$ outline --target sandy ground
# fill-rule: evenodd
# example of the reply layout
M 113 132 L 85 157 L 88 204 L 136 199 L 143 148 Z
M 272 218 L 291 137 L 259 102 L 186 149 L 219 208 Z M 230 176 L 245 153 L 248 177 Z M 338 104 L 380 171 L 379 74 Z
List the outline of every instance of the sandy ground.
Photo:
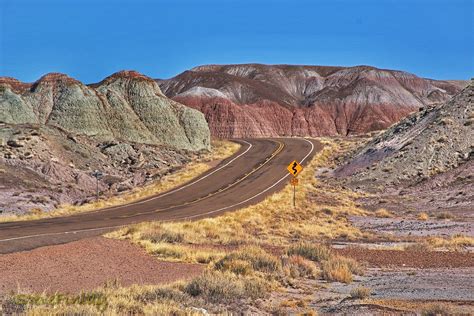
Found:
M 474 268 L 457 268 L 453 269 L 441 268 L 438 269 L 398 269 L 394 270 L 374 269 L 369 269 L 365 276 L 356 278 L 355 282 L 348 284 L 334 283 L 330 285 L 331 292 L 335 293 L 348 295 L 352 289 L 361 285 L 372 289 L 371 299 L 384 299 L 429 300 L 450 301 L 454 300 L 459 301 L 469 301 L 474 304 L 474 293 L 473 289 L 474 279 Z
M 370 267 L 397 267 L 401 268 L 408 267 L 423 269 L 432 268 L 466 268 L 470 267 L 474 268 L 474 253 L 460 252 L 425 251 L 411 251 L 389 250 L 374 250 L 357 247 L 357 248 L 336 249 L 337 253 L 347 257 L 350 257 L 360 262 L 365 263 Z
M 390 234 L 396 236 L 437 236 L 446 237 L 461 234 L 470 236 L 474 236 L 474 221 L 439 220 L 431 220 L 421 221 L 416 219 L 398 218 L 390 218 L 360 217 L 354 216 L 349 218 L 353 224 L 363 230 L 384 234 Z
M 125 241 L 114 240 L 101 237 L 95 237 L 66 244 L 44 247 L 29 251 L 0 255 L 0 295 L 11 291 L 32 292 L 54 292 L 58 291 L 72 293 L 94 289 L 109 281 L 117 281 L 124 286 L 135 284 L 155 284 L 166 283 L 194 277 L 202 272 L 203 266 L 196 264 L 173 263 L 160 261 L 147 254 L 141 249 Z

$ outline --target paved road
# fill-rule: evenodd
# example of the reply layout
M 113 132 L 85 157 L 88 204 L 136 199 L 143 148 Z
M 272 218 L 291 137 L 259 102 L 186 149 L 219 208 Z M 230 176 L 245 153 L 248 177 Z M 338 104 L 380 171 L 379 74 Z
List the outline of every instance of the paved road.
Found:
M 243 145 L 238 152 L 201 176 L 182 186 L 162 194 L 125 205 L 69 216 L 31 221 L 0 223 L 0 254 L 32 249 L 42 246 L 64 243 L 101 234 L 127 224 L 153 220 L 171 221 L 190 220 L 214 216 L 259 202 L 272 193 L 279 190 L 288 182 L 289 175 L 285 167 L 295 159 L 304 163 L 309 161 L 314 154 L 323 147 L 319 142 L 300 138 L 277 138 L 275 139 L 255 139 L 235 140 Z

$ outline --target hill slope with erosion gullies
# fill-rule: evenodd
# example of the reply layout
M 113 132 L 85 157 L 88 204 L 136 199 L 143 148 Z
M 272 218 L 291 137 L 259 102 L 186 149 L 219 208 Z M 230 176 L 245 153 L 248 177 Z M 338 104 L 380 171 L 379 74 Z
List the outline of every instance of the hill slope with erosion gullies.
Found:
M 347 183 L 353 187 L 401 195 L 412 195 L 412 201 L 420 202 L 426 197 L 425 205 L 426 209 L 435 208 L 444 208 L 469 209 L 472 217 L 472 202 L 474 198 L 474 165 L 473 161 L 474 151 L 474 112 L 474 84 L 472 80 L 468 86 L 450 100 L 444 104 L 424 109 L 409 116 L 374 138 L 361 148 L 351 155 L 351 159 L 344 165 L 335 171 L 336 176 L 348 179 Z
M 21 214 L 33 210 L 47 211 L 65 204 L 81 205 L 94 199 L 96 191 L 96 180 L 92 175 L 93 170 L 99 170 L 105 175 L 97 182 L 101 197 L 111 197 L 157 180 L 180 167 L 198 154 L 193 152 L 155 145 L 125 142 L 116 140 L 100 141 L 84 135 L 73 135 L 58 128 L 46 125 L 20 124 L 22 125 L 0 124 L 0 215 Z
M 461 90 L 466 83 L 462 81 L 440 81 L 421 78 L 407 72 L 380 69 L 368 66 L 345 67 L 243 64 L 239 65 L 207 65 L 194 68 L 168 80 L 157 80 L 164 94 L 177 101 L 199 110 L 204 113 L 214 136 L 225 138 L 234 137 L 352 135 L 386 128 L 415 110 L 430 105 L 442 103 Z
M 154 80 L 132 71 L 121 71 L 96 84 L 88 86 L 63 74 L 47 74 L 33 84 L 23 83 L 11 78 L 0 78 L 0 214 L 24 213 L 33 209 L 45 211 L 55 208 L 62 204 L 82 204 L 91 200 L 96 190 L 96 179 L 91 175 L 94 170 L 100 170 L 105 176 L 98 182 L 101 195 L 112 196 L 158 179 L 179 167 L 203 151 L 210 150 L 210 133 L 203 114 L 167 98 L 162 93 Z
M 196 150 L 209 149 L 209 130 L 203 115 L 197 111 L 169 99 L 163 95 L 158 85 L 153 80 L 134 71 L 123 71 L 112 75 L 101 82 L 90 86 L 85 85 L 78 81 L 63 74 L 52 73 L 44 76 L 32 84 L 25 84 L 11 78 L 0 78 L 0 122 L 12 124 L 37 124 L 57 127 L 69 132 L 104 139 L 119 139 L 131 142 L 158 145 L 168 145 L 179 149 Z

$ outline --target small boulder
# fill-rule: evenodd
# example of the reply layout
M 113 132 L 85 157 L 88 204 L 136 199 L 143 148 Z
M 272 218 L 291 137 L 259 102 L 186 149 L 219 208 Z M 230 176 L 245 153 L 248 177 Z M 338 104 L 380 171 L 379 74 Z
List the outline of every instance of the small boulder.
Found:
M 7 145 L 11 147 L 16 148 L 24 147 L 24 143 L 18 140 L 9 140 L 8 142 L 7 140 Z

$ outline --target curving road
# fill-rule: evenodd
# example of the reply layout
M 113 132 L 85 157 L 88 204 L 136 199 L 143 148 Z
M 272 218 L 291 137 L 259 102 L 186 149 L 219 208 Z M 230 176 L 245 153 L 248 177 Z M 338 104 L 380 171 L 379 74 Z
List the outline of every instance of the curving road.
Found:
M 64 243 L 92 236 L 99 235 L 124 225 L 153 220 L 169 221 L 190 220 L 214 216 L 259 202 L 266 196 L 283 188 L 289 178 L 286 166 L 295 159 L 303 163 L 307 163 L 322 146 L 319 142 L 301 138 L 276 138 L 274 139 L 256 139 L 234 140 L 242 145 L 238 152 L 201 176 L 186 184 L 159 195 L 128 204 L 70 216 L 28 221 L 0 223 L 0 254 L 27 250 L 43 246 Z

